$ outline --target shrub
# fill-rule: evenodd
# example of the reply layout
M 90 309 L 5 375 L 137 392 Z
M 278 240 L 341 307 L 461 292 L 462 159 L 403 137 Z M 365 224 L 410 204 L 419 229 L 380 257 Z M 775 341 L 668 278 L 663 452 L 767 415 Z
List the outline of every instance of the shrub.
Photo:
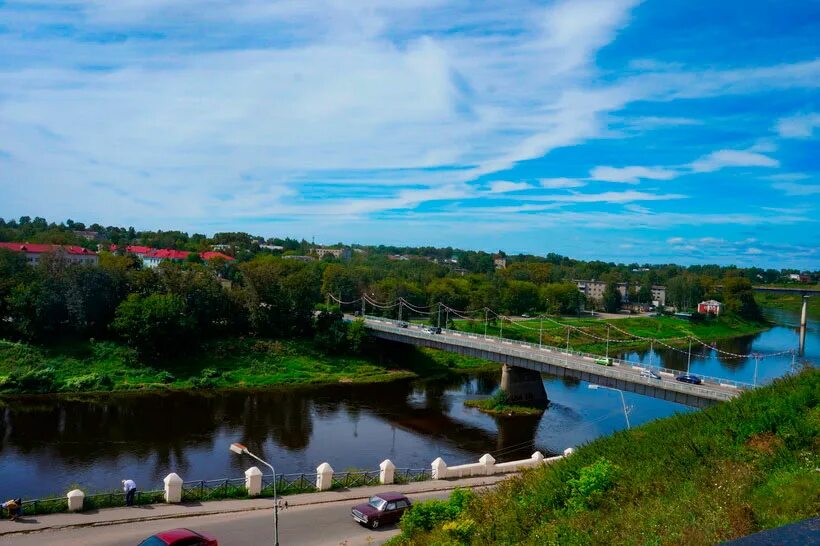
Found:
M 63 383 L 62 390 L 69 391 L 110 390 L 113 385 L 113 381 L 108 375 L 95 373 L 91 373 L 83 375 L 69 378 Z
M 601 458 L 591 465 L 581 468 L 578 478 L 571 479 L 568 483 L 569 489 L 569 496 L 566 503 L 568 508 L 572 511 L 576 511 L 593 508 L 598 505 L 603 498 L 605 492 L 613 486 L 617 476 L 619 468 L 608 460 Z
M 456 488 L 452 491 L 448 500 L 433 499 L 415 504 L 412 508 L 403 514 L 400 524 L 403 536 L 410 536 L 421 531 L 429 531 L 438 525 L 455 520 L 475 497 L 475 493 L 469 489 Z M 453 527 L 455 533 L 467 530 L 470 525 L 464 524 Z

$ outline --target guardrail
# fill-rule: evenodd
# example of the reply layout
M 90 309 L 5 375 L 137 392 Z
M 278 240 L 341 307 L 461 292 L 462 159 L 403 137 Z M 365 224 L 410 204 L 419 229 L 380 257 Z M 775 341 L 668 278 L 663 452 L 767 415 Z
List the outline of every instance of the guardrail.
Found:
M 312 492 L 316 491 L 317 473 L 292 473 L 290 474 L 277 474 L 276 479 L 276 491 L 278 496 L 279 495 L 308 492 Z M 260 496 L 273 496 L 273 479 L 271 475 L 263 475 L 262 480 L 262 487 Z
M 225 479 L 191 481 L 183 482 L 182 487 L 182 502 L 213 500 L 238 497 L 247 496 L 247 492 L 244 478 L 223 478 Z
M 380 471 L 351 471 L 334 473 L 332 480 L 332 489 L 346 488 L 363 486 L 380 485 Z
M 600 355 L 536 344 L 495 336 L 485 336 L 451 329 L 441 328 L 442 334 L 449 334 L 447 341 L 457 345 L 528 359 L 547 364 L 561 366 L 598 375 L 650 386 L 665 385 L 653 379 L 636 377 L 636 373 L 619 370 L 619 367 L 652 370 L 662 374 L 677 376 L 681 371 L 631 362 L 610 357 L 613 367 L 579 361 L 582 359 L 595 360 L 604 358 Z M 725 390 L 728 386 L 738 391 L 754 388 L 752 384 L 729 379 L 690 373 L 704 381 L 703 385 L 694 385 L 681 382 L 675 382 L 672 390 L 691 393 L 700 396 L 710 398 L 731 399 L 735 393 Z M 425 330 L 430 327 L 413 325 L 405 327 L 400 326 L 401 322 L 396 320 L 368 315 L 363 318 L 369 323 L 378 323 L 389 332 L 419 339 L 429 339 L 430 333 Z M 710 389 L 710 384 L 717 390 Z M 576 356 L 576 360 L 568 359 Z
M 401 468 L 396 468 L 394 476 L 394 483 L 398 484 L 402 484 L 432 480 L 432 470 L 429 468 L 423 469 Z

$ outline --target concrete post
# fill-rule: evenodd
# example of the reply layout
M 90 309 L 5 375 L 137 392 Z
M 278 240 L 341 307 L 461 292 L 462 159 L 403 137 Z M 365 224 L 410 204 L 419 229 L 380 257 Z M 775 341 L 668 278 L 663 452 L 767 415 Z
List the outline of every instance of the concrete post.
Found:
M 807 318 L 808 296 L 803 295 L 802 300 L 802 304 L 800 324 L 799 337 L 799 346 L 798 351 L 801 356 L 805 354 L 805 343 L 807 327 Z
M 245 484 L 249 497 L 257 496 L 261 494 L 262 486 L 262 478 L 263 474 L 259 468 L 254 466 L 245 471 Z
M 445 479 L 447 476 L 447 465 L 444 460 L 440 456 L 431 463 L 432 471 L 432 479 Z
M 69 512 L 75 512 L 83 510 L 84 497 L 84 492 L 78 489 L 74 489 L 67 493 L 67 498 L 68 508 Z
M 495 460 L 490 454 L 484 454 L 478 461 L 483 465 L 484 469 L 483 474 L 486 475 L 490 475 L 494 474 L 494 470 Z
M 565 449 L 563 453 L 564 457 L 568 457 L 572 454 L 573 454 L 575 450 L 573 450 L 575 449 L 570 447 L 570 448 Z
M 318 491 L 324 491 L 332 489 L 332 480 L 334 471 L 330 465 L 326 462 L 321 464 L 317 468 L 317 476 L 316 487 Z
M 537 462 L 535 463 L 541 462 L 543 461 L 545 457 L 544 456 L 541 452 L 537 451 L 532 454 L 531 459 L 535 461 Z
M 546 391 L 540 373 L 536 371 L 512 366 L 505 364 L 502 367 L 502 376 L 500 388 L 506 393 L 508 399 L 511 403 L 536 407 L 546 407 L 549 403 Z
M 395 466 L 389 459 L 385 459 L 379 466 L 380 470 L 380 484 L 393 484 L 394 482 Z
M 179 503 L 182 499 L 182 490 L 183 480 L 175 473 L 171 473 L 164 478 L 164 491 L 165 501 L 168 503 Z

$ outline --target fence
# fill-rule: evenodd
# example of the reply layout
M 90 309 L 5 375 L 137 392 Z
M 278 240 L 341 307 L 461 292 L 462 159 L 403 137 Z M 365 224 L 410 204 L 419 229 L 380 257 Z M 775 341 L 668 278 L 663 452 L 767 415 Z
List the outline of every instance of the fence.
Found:
M 291 474 L 277 474 L 276 479 L 276 490 L 277 496 L 291 494 L 312 492 L 316 492 L 316 487 L 317 473 L 293 473 Z M 262 478 L 262 488 L 259 496 L 266 497 L 273 497 L 273 477 L 265 474 Z
M 230 498 L 239 498 L 248 496 L 244 478 L 224 478 L 226 479 L 193 481 L 183 482 L 182 487 L 182 502 L 214 500 Z
M 424 469 L 400 468 L 396 468 L 394 476 L 394 483 L 399 484 L 404 484 L 432 480 L 432 470 L 428 468 Z
M 332 480 L 332 489 L 342 489 L 356 487 L 376 485 L 380 485 L 380 471 L 348 471 L 346 472 L 334 473 Z

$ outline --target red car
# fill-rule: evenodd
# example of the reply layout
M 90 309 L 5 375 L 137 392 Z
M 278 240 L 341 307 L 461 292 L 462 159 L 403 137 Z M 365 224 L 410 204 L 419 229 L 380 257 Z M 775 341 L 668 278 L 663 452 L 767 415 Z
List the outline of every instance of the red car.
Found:
M 179 528 L 166 531 L 160 532 L 142 541 L 138 546 L 218 546 L 218 542 L 216 538 L 206 534 L 197 532 L 184 528 Z
M 410 500 L 405 496 L 396 492 L 389 492 L 385 493 L 381 493 L 370 498 L 368 502 L 357 505 L 352 508 L 352 516 L 354 520 L 361 524 L 375 529 L 381 525 L 394 523 L 398 522 L 402 515 L 411 505 Z

